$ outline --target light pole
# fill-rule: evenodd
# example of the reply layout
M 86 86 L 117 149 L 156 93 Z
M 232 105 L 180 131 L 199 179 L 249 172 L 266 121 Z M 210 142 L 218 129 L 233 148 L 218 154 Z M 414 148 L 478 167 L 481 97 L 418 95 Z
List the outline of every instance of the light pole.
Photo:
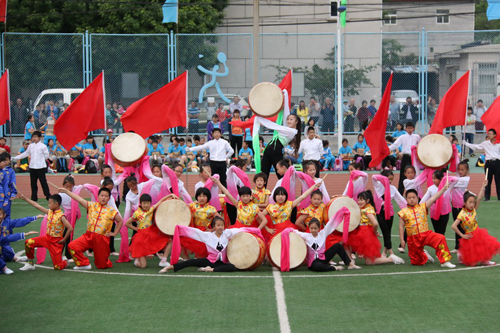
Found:
M 343 132 L 343 120 L 342 99 L 342 95 L 343 91 L 342 86 L 342 77 L 341 72 L 342 68 L 341 63 L 341 21 L 340 14 L 346 10 L 347 7 L 341 6 L 341 0 L 337 0 L 337 23 L 336 21 L 337 29 L 336 37 L 337 39 L 336 47 L 337 65 L 337 108 L 338 136 L 338 150 L 342 146 Z

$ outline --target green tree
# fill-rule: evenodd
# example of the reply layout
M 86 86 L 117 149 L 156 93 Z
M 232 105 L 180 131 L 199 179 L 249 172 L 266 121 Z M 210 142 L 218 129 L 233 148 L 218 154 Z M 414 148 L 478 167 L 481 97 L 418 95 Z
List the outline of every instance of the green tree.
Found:
M 415 53 L 411 53 L 406 55 L 401 55 L 406 47 L 395 39 L 383 39 L 382 44 L 382 64 L 385 66 L 411 65 L 418 64 L 418 57 Z

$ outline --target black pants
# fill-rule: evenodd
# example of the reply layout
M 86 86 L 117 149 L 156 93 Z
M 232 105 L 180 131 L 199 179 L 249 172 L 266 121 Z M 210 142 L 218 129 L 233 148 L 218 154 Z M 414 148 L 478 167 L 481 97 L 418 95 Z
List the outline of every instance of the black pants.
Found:
M 500 160 L 488 160 L 485 164 L 485 173 L 487 169 L 488 171 L 488 179 L 487 177 L 488 182 L 486 187 L 485 190 L 485 199 L 490 199 L 491 193 L 491 185 L 494 178 L 496 187 L 497 194 L 497 198 L 499 197 L 500 181 Z
M 304 172 L 306 172 L 305 167 L 304 167 L 306 163 L 311 162 L 313 162 L 314 163 L 316 167 L 316 171 L 315 176 L 317 178 L 319 178 L 320 174 L 320 168 L 321 170 L 320 164 L 318 160 L 306 160 L 305 162 L 304 160 L 303 164 Z
M 272 166 L 275 170 L 279 180 L 283 177 L 277 173 L 277 168 L 276 166 L 279 161 L 283 159 L 283 146 L 279 140 L 276 140 L 269 143 L 265 149 L 263 155 L 261 163 L 261 170 L 269 179 L 269 174 Z
M 387 167 L 391 168 L 391 169 L 395 167 L 396 165 L 396 157 L 390 155 L 385 158 L 384 159 L 382 163 L 382 168 Z
M 44 194 L 47 200 L 48 200 L 51 195 L 49 189 L 46 178 L 47 167 L 42 169 L 31 169 L 29 170 L 30 174 L 31 190 L 32 194 L 31 195 L 31 200 L 36 201 L 38 200 L 38 187 L 37 182 L 39 179 Z
M 462 209 L 463 208 L 454 208 L 453 206 L 452 211 L 453 222 L 455 221 L 459 214 Z M 458 250 L 461 237 L 456 233 L 455 234 L 455 249 Z M 459 223 L 458 228 L 462 233 L 466 233 L 465 232 Z
M 210 160 L 210 165 L 212 173 L 212 175 L 218 174 L 219 175 L 221 184 L 225 187 L 227 187 L 226 178 L 227 166 L 226 161 L 214 161 Z
M 243 136 L 231 136 L 230 143 L 230 144 L 234 151 L 233 157 L 239 156 L 239 152 L 241 148 L 242 149 Z
M 110 237 L 109 238 L 110 242 L 109 243 L 110 253 L 116 252 L 114 244 L 114 238 L 116 238 L 112 236 Z M 111 232 L 114 232 L 116 227 L 115 223 L 114 222 L 112 223 Z
M 446 215 L 441 215 L 439 219 L 437 220 L 431 218 L 432 224 L 435 232 L 440 234 L 445 235 L 445 233 L 449 218 L 449 214 L 444 214 Z
M 317 272 L 335 271 L 335 268 L 329 265 L 329 261 L 337 254 L 341 258 L 345 265 L 349 265 L 351 261 L 349 257 L 343 247 L 340 243 L 336 243 L 329 248 L 325 252 L 325 259 L 323 260 L 319 259 L 315 259 L 309 267 L 309 270 Z
M 217 261 L 214 263 L 210 262 L 207 258 L 201 258 L 199 259 L 191 259 L 174 264 L 174 271 L 176 272 L 187 267 L 205 267 L 209 266 L 214 268 L 214 272 L 232 272 L 237 270 L 235 266 L 229 263 L 225 263 L 221 261 Z
M 377 214 L 377 218 L 380 228 L 382 232 L 384 243 L 384 247 L 389 250 L 392 249 L 391 233 L 394 217 L 395 216 L 391 216 L 389 220 L 385 220 L 385 209 L 384 205 L 383 205 L 379 214 Z
M 234 225 L 236 221 L 237 215 L 237 208 L 233 205 L 226 202 L 226 209 L 230 222 L 231 225 Z
M 404 176 L 404 171 L 406 167 L 406 166 L 411 165 L 411 155 L 407 154 L 404 154 L 401 161 L 401 165 L 399 182 L 398 187 L 398 191 L 402 196 L 404 193 L 404 186 L 403 182 L 406 178 L 405 174 Z

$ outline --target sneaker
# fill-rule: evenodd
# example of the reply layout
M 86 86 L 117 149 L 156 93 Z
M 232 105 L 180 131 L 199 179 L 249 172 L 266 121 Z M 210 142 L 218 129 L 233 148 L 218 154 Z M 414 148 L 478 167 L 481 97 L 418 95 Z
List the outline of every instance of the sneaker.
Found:
M 393 254 L 388 257 L 392 259 L 392 260 L 395 265 L 405 264 L 405 261 L 400 257 Z
M 69 259 L 67 260 L 68 264 L 70 263 L 74 263 L 74 260 L 73 259 Z
M 457 266 L 453 264 L 452 263 L 448 261 L 446 262 L 442 264 L 441 263 L 441 267 L 448 268 L 454 268 Z
M 405 253 L 405 249 L 402 247 L 398 247 L 398 251 L 401 253 Z
M 483 264 L 481 265 L 489 266 L 496 265 L 496 263 L 492 261 L 486 261 L 481 263 Z
M 68 258 L 66 256 L 62 256 L 62 260 L 64 261 L 68 261 Z
M 471 156 L 469 157 L 475 157 L 475 154 L 473 153 L 469 155 Z
M 91 252 L 87 251 L 87 256 L 90 257 L 94 257 L 94 256 L 93 252 Z
M 160 274 L 164 274 L 164 273 L 168 272 L 168 266 L 159 271 Z
M 204 267 L 200 267 L 196 270 L 199 272 L 205 272 L 206 270 L 206 268 Z
M 28 260 L 27 256 L 20 256 L 19 258 L 18 256 L 16 262 L 26 262 Z
M 362 269 L 362 268 L 356 265 L 349 265 L 347 269 L 350 270 L 357 270 Z
M 136 266 L 137 267 L 139 263 L 139 259 L 137 258 L 135 259 L 134 260 L 134 266 Z
M 72 269 L 77 270 L 89 270 L 93 267 L 90 264 L 89 265 L 83 266 L 76 266 Z
M 167 260 L 163 260 L 163 258 L 159 263 L 159 267 L 166 267 L 170 266 L 170 264 Z
M 25 265 L 18 270 L 22 271 L 31 271 L 35 270 L 35 266 L 30 264 L 27 264 Z
M 111 252 L 110 255 L 113 256 L 119 256 L 119 253 L 117 252 Z
M 427 250 L 424 250 L 424 252 L 427 256 L 429 262 L 434 263 L 435 261 L 433 257 L 429 254 Z
M 455 254 L 459 252 L 458 251 L 457 249 L 454 249 L 450 251 L 451 254 Z
M 329 265 L 331 266 L 335 266 L 337 264 L 335 262 L 331 261 L 329 261 Z
M 3 271 L 3 274 L 10 275 L 14 273 L 15 272 L 7 267 L 5 267 Z
M 340 271 L 345 270 L 345 267 L 341 266 L 340 266 L 330 265 L 335 268 L 335 271 Z

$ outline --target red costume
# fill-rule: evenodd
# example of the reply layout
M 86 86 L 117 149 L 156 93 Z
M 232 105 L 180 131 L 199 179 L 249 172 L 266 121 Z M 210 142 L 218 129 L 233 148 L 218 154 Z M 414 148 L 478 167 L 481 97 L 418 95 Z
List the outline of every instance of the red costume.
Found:
M 144 211 L 139 207 L 132 216 L 133 219 L 138 222 L 137 233 L 133 236 L 133 240 L 130 246 L 130 253 L 133 258 L 138 258 L 157 253 L 159 251 L 164 249 L 168 243 L 170 238 L 159 230 L 158 228 L 152 221 L 154 211 L 152 207 L 148 211 Z
M 368 218 L 368 214 L 372 214 L 375 218 L 376 214 L 374 207 L 369 204 L 361 209 L 361 218 L 359 227 L 352 231 L 349 235 L 346 245 L 351 246 L 353 251 L 357 253 L 359 256 L 373 260 L 380 257 L 381 246 L 380 242 L 377 237 L 373 228 L 373 225 Z

